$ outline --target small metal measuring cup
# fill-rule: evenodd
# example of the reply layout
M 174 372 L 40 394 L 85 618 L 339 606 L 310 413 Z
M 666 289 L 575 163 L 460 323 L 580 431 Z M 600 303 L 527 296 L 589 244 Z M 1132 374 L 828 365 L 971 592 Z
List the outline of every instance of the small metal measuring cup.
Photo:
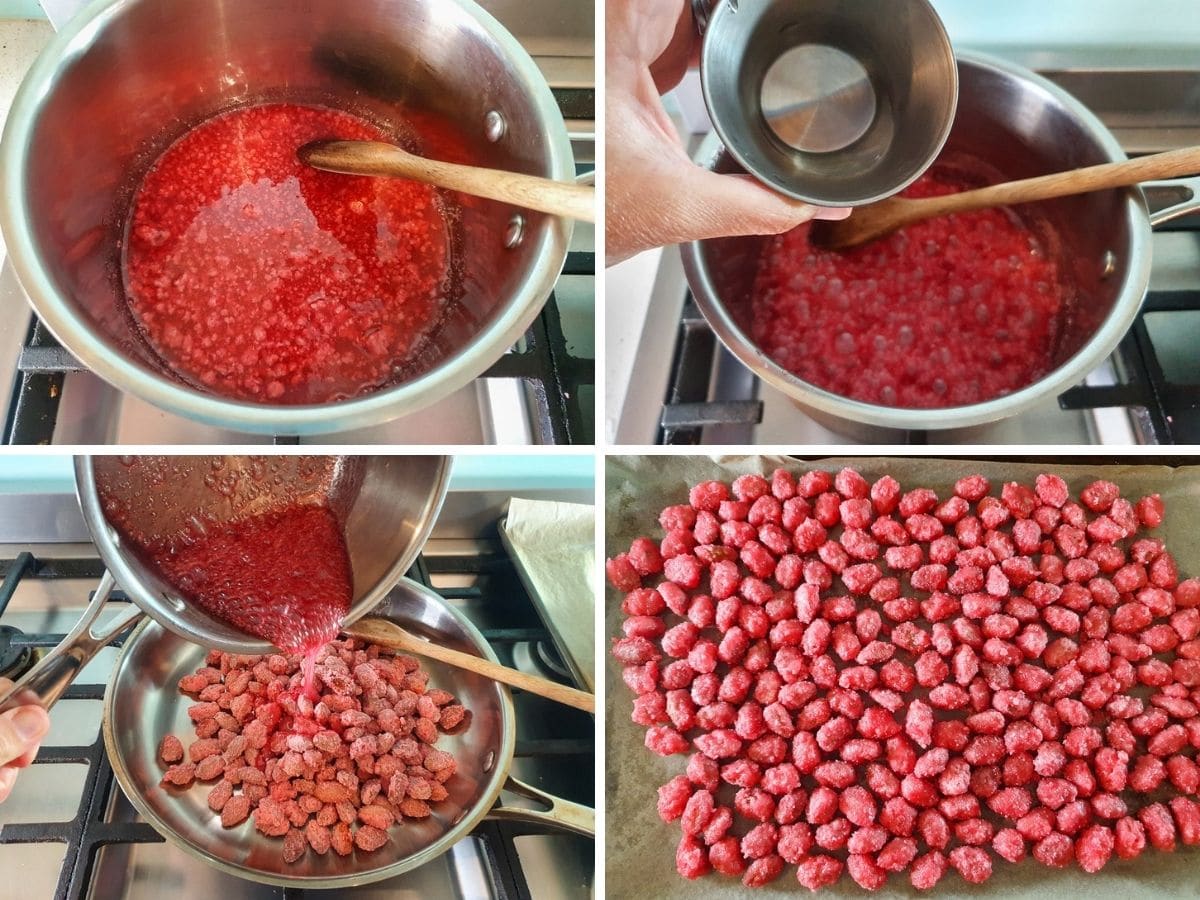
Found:
M 692 0 L 694 17 L 703 37 L 700 71 L 705 102 L 714 127 L 731 155 L 752 175 L 785 195 L 825 207 L 866 205 L 895 194 L 919 177 L 936 159 L 949 134 L 956 110 L 958 86 L 956 62 L 948 34 L 927 0 Z
M 98 651 L 147 615 L 187 641 L 233 653 L 254 655 L 272 652 L 271 644 L 243 633 L 184 600 L 177 591 L 133 553 L 109 521 L 105 503 L 124 507 L 124 517 L 136 516 L 138 528 L 148 534 L 172 534 L 190 517 L 200 515 L 210 522 L 229 521 L 270 508 L 282 497 L 320 499 L 328 504 L 344 530 L 353 578 L 352 605 L 343 622 L 349 625 L 375 608 L 404 574 L 427 540 L 445 496 L 450 471 L 450 458 L 434 456 L 321 457 L 281 456 L 190 456 L 153 458 L 153 466 L 136 457 L 75 457 L 76 490 L 87 527 L 107 568 L 80 620 L 64 640 L 9 689 L 0 693 L 0 711 L 35 701 L 48 709 Z M 118 583 L 132 602 L 102 628 L 96 622 Z M 97 484 L 97 472 L 105 476 L 104 498 Z

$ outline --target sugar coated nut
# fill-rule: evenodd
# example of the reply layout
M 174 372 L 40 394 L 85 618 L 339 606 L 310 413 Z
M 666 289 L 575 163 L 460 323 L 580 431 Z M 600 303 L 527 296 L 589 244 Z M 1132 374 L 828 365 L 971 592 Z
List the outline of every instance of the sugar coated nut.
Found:
M 166 735 L 160 743 L 158 751 L 158 757 L 161 763 L 165 766 L 169 766 L 181 762 L 184 755 L 184 748 L 179 738 L 173 735 Z

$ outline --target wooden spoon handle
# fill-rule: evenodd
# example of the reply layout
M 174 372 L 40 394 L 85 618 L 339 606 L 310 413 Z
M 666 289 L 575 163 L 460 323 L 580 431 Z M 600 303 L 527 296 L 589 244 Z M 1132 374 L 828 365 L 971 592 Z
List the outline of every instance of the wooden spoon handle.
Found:
M 569 706 L 592 713 L 596 710 L 594 695 L 512 669 L 482 658 L 413 637 L 386 620 L 363 619 L 343 629 L 348 634 L 393 649 L 429 657 Z
M 1050 199 L 1112 188 L 1133 186 L 1145 181 L 1185 176 L 1200 173 L 1200 147 L 1190 147 L 1147 156 L 1132 160 L 1106 164 L 1026 179 L 926 200 L 917 201 L 923 210 L 932 210 L 936 206 L 939 211 L 923 214 L 932 216 Z
M 440 187 L 587 222 L 595 222 L 595 190 L 592 186 L 561 182 L 524 174 L 462 165 L 427 159 L 386 143 L 362 141 L 324 141 L 301 148 L 300 157 L 304 162 L 317 168 L 349 174 L 403 177 Z

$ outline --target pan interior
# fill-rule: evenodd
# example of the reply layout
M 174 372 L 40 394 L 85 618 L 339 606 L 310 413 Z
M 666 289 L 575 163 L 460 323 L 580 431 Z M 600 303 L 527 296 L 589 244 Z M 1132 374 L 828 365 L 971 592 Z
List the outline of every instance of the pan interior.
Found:
M 150 347 L 128 310 L 121 275 L 123 228 L 136 185 L 162 151 L 193 126 L 219 112 L 260 102 L 316 103 L 364 116 L 430 158 L 550 177 L 564 177 L 559 156 L 566 132 L 544 103 L 548 91 L 519 66 L 520 48 L 477 14 L 472 5 L 421 0 L 254 0 L 130 0 L 112 3 L 92 17 L 88 28 L 55 44 L 57 64 L 34 101 L 21 106 L 25 128 L 12 143 L 29 149 L 19 158 L 20 226 L 30 239 L 27 266 L 36 270 L 47 290 L 30 290 L 44 317 L 57 321 L 56 335 L 85 363 L 104 356 L 120 358 L 124 377 L 176 387 L 192 395 L 215 397 L 205 387 L 180 380 Z M 544 256 L 565 245 L 565 225 L 553 216 L 524 212 L 524 240 L 510 247 L 502 239 L 514 213 L 508 205 L 466 197 L 455 201 L 455 291 L 440 327 L 379 394 L 468 357 L 474 342 L 521 302 Z M 502 115 L 506 126 L 502 139 L 493 141 L 483 133 L 487 115 Z M 331 401 L 320 406 L 341 406 L 354 401 Z
M 514 722 L 511 701 L 505 689 L 488 679 L 425 659 L 421 664 L 430 674 L 430 686 L 449 691 L 473 713 L 469 727 L 460 734 L 440 736 L 437 747 L 451 753 L 459 763 L 457 772 L 446 784 L 450 797 L 434 806 L 434 814 L 426 820 L 407 820 L 389 830 L 389 843 L 369 854 L 356 849 L 350 856 L 308 854 L 291 866 L 282 860 L 282 839 L 260 835 L 249 820 L 234 829 L 224 829 L 205 801 L 211 785 L 197 785 L 185 790 L 159 785 L 163 770 L 156 757 L 158 744 L 167 733 L 178 735 L 186 747 L 195 736 L 185 710 L 194 701 L 177 690 L 178 679 L 204 664 L 206 649 L 183 640 L 149 620 L 127 640 L 106 693 L 104 735 L 110 761 L 123 790 L 139 812 L 163 837 L 195 856 L 227 872 L 264 883 L 317 888 L 366 883 L 402 873 L 439 855 L 466 833 L 491 809 L 506 776 L 514 745 Z M 443 645 L 495 660 L 493 653 L 477 630 L 429 589 L 405 579 L 374 613 Z
M 268 646 L 179 598 L 177 590 L 156 574 L 111 527 L 108 520 L 132 522 L 134 529 L 151 540 L 183 532 L 197 513 L 210 522 L 224 523 L 299 502 L 327 503 L 343 529 L 353 577 L 353 602 L 346 621 L 351 623 L 371 609 L 414 560 L 428 534 L 444 496 L 448 470 L 447 458 L 432 456 L 233 456 L 101 456 L 76 459 L 77 486 L 84 515 L 103 560 L 132 599 L 154 618 L 186 637 L 238 653 L 265 652 Z
M 967 59 L 959 59 L 960 96 L 954 125 L 940 159 L 951 162 L 970 160 L 1004 180 L 1015 180 L 1113 161 L 1120 158 L 1090 122 L 1077 114 L 1076 108 L 1035 81 L 1008 70 Z M 1057 369 L 1073 359 L 1096 335 L 1123 298 L 1136 251 L 1132 236 L 1145 225 L 1137 219 L 1137 207 L 1125 190 L 1111 190 L 1037 203 L 1034 217 L 1047 227 L 1037 229 L 1043 247 L 1058 260 L 1065 296 L 1070 298 L 1053 362 Z M 736 237 L 701 242 L 697 255 L 711 282 L 714 293 L 747 344 L 751 344 L 753 289 L 760 261 L 771 246 L 769 237 Z M 723 150 L 711 167 L 724 174 L 745 171 Z

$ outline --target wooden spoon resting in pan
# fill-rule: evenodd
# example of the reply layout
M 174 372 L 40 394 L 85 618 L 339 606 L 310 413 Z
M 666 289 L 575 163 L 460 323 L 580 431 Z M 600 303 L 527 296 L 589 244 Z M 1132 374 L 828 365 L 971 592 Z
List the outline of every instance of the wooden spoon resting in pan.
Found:
M 569 706 L 594 714 L 595 700 L 593 695 L 506 667 L 494 662 L 420 639 L 392 622 L 375 618 L 363 618 L 343 629 L 346 634 L 398 651 L 432 658 Z
M 918 199 L 895 197 L 857 209 L 846 220 L 815 222 L 811 231 L 810 242 L 815 246 L 836 250 L 848 249 L 883 237 L 905 226 L 939 216 L 1050 199 L 1108 189 L 1132 186 L 1145 181 L 1200 174 L 1200 146 L 1175 150 L 1127 161 L 1105 164 L 1006 183 L 948 195 Z
M 406 178 L 439 187 L 512 204 L 520 207 L 589 222 L 595 222 L 595 187 L 572 183 L 565 183 L 524 174 L 448 163 L 424 158 L 387 143 L 367 141 L 316 141 L 303 146 L 296 152 L 301 162 L 321 170 L 346 174 Z

